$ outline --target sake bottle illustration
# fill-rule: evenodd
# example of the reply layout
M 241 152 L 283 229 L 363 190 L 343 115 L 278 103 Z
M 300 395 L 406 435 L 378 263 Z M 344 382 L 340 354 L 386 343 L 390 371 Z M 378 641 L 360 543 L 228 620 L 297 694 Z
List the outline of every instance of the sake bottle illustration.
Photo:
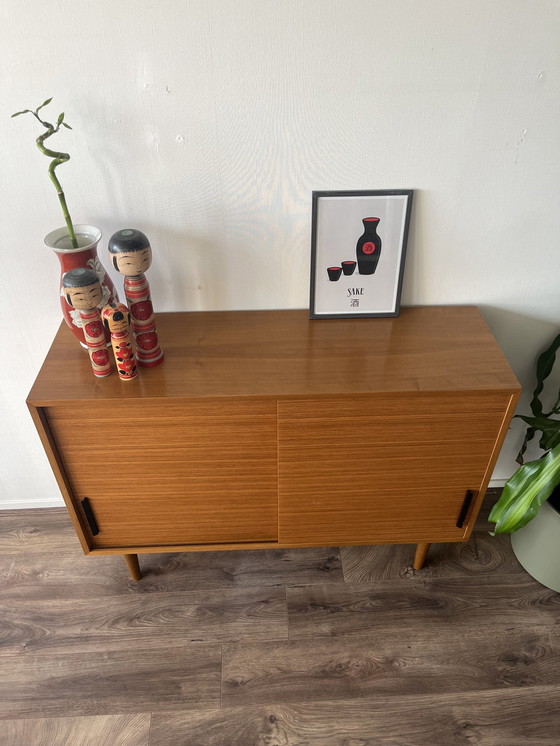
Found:
M 377 233 L 377 227 L 380 221 L 378 217 L 367 217 L 363 219 L 364 231 L 363 235 L 358 240 L 356 250 L 358 269 L 359 274 L 366 275 L 370 275 L 375 273 L 381 252 L 382 244 L 381 239 Z

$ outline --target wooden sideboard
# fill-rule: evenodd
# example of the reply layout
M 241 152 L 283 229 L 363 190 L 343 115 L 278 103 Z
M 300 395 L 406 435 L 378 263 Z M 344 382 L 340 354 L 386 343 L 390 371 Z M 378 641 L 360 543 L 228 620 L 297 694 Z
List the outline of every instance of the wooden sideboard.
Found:
M 30 393 L 27 402 L 85 554 L 123 553 L 135 580 L 141 577 L 137 553 L 332 545 L 416 543 L 415 568 L 421 569 L 431 542 L 459 542 L 468 540 L 521 389 L 476 307 L 457 306 L 403 308 L 398 318 L 309 320 L 306 310 L 158 314 L 157 323 L 166 363 L 153 369 L 141 369 L 138 378 L 124 383 L 115 374 L 103 380 L 93 377 L 88 357 L 65 326 L 61 326 Z

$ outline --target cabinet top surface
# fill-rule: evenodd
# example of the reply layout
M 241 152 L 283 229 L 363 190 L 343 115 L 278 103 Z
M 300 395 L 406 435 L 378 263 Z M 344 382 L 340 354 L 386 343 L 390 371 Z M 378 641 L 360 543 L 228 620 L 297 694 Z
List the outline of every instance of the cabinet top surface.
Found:
M 159 313 L 156 317 L 158 336 L 165 355 L 164 363 L 154 368 L 140 368 L 138 377 L 131 381 L 120 381 L 115 371 L 106 379 L 95 379 L 87 355 L 66 326 L 62 324 L 28 397 L 30 404 L 41 406 L 62 402 L 111 399 L 176 398 L 188 399 L 261 396 L 272 397 L 308 397 L 391 392 L 520 391 L 520 386 L 477 308 L 468 306 L 402 307 L 400 317 L 392 318 L 310 320 L 306 310 Z

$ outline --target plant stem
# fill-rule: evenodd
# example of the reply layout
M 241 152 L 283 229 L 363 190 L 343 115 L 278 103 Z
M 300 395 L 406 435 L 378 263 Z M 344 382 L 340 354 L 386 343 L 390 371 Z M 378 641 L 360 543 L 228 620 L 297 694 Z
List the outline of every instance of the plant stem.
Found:
M 78 248 L 78 242 L 75 233 L 73 224 L 68 209 L 64 192 L 54 170 L 59 163 L 65 162 L 57 159 L 50 164 L 49 171 L 49 176 L 56 189 L 71 241 L 74 248 Z
M 43 121 L 35 114 L 36 117 L 48 130 L 36 139 L 36 143 L 41 152 L 54 159 L 51 163 L 48 170 L 50 178 L 56 189 L 68 230 L 70 239 L 74 248 L 78 248 L 78 243 L 71 218 L 68 209 L 63 189 L 55 173 L 56 167 L 70 159 L 69 154 L 50 150 L 44 146 L 44 140 L 58 131 L 59 125 L 55 128 L 53 125 Z

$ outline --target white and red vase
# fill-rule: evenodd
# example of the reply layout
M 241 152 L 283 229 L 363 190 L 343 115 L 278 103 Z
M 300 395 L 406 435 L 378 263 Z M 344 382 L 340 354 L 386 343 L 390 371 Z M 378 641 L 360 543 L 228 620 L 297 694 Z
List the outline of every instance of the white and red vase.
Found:
M 100 308 L 109 303 L 118 303 L 119 299 L 113 283 L 110 277 L 106 272 L 97 255 L 97 249 L 101 236 L 101 231 L 92 225 L 78 224 L 74 226 L 77 240 L 79 245 L 77 249 L 73 247 L 66 227 L 60 228 L 48 234 L 44 239 L 47 246 L 53 249 L 60 261 L 60 303 L 64 319 L 74 335 L 80 342 L 83 347 L 87 347 L 79 311 L 68 304 L 62 289 L 62 276 L 70 270 L 82 267 L 90 268 L 96 272 L 102 288 L 103 297 Z M 106 331 L 106 342 L 110 345 L 110 333 Z

